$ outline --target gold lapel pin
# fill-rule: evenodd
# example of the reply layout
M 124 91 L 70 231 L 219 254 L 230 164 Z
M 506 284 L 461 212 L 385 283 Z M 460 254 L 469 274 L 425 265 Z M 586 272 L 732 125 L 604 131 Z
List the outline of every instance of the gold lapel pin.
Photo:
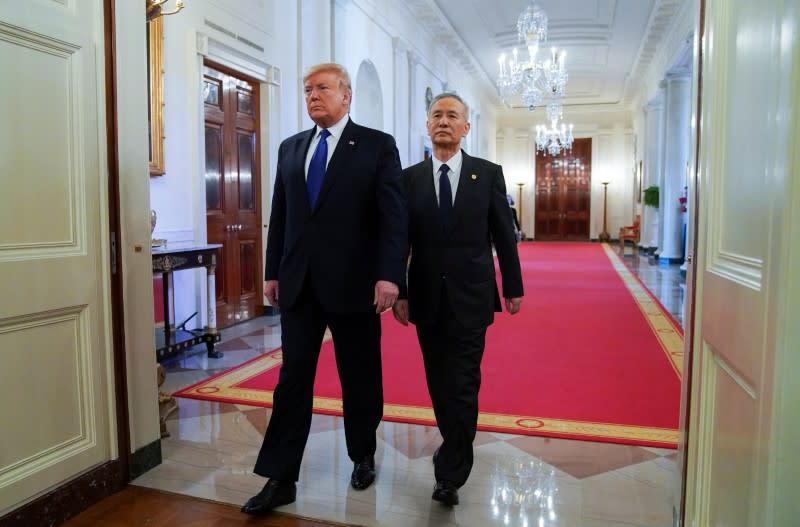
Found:
M 477 180 L 477 176 L 476 174 L 472 174 L 471 177 L 472 180 Z

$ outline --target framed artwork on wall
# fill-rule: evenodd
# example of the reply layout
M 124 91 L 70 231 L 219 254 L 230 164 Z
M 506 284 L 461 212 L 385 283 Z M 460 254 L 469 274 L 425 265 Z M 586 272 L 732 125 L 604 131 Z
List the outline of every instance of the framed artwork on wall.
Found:
M 427 86 L 425 92 L 425 107 L 426 117 L 428 113 L 433 99 L 432 87 L 428 86 Z
M 636 195 L 637 203 L 641 203 L 642 199 L 643 187 L 643 161 L 639 159 L 638 167 L 636 168 L 635 181 Z
M 160 176 L 165 174 L 164 153 L 164 114 L 163 27 L 163 20 L 160 16 L 147 22 L 147 43 L 148 77 L 149 82 L 148 93 L 149 149 L 149 170 L 150 176 Z

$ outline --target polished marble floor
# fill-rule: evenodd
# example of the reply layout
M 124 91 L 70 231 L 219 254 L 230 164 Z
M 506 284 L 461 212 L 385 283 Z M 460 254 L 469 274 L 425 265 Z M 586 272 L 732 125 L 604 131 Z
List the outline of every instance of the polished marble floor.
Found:
M 355 491 L 348 486 L 352 465 L 346 454 L 341 418 L 315 414 L 298 485 L 297 502 L 279 509 L 288 513 L 352 525 L 397 527 L 418 526 L 628 527 L 671 527 L 674 496 L 678 474 L 674 450 L 483 432 L 479 432 L 475 442 L 476 465 L 468 482 L 460 491 L 461 504 L 451 509 L 430 500 L 434 481 L 431 456 L 441 440 L 435 427 L 385 422 L 378 429 L 377 483 L 365 491 Z M 259 490 L 265 481 L 251 472 L 269 417 L 269 410 L 239 405 L 179 399 L 177 409 L 166 419 L 169 436 L 162 440 L 163 463 L 136 479 L 133 484 L 239 505 Z M 280 332 L 276 318 L 263 317 L 225 330 L 219 349 L 226 353 L 222 359 L 207 359 L 203 347 L 167 364 L 166 392 L 177 390 L 279 346 Z M 679 267 L 654 265 L 628 248 L 623 259 L 678 321 L 682 321 L 683 284 Z

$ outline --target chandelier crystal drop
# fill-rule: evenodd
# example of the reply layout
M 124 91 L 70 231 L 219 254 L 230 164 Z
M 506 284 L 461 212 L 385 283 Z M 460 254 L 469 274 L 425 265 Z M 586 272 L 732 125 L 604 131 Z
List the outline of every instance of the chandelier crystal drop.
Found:
M 560 154 L 562 150 L 571 151 L 574 140 L 573 133 L 573 125 L 570 123 L 568 128 L 563 122 L 558 127 L 558 122 L 562 116 L 562 108 L 559 102 L 554 101 L 548 104 L 547 114 L 550 125 L 549 129 L 546 125 L 537 125 L 536 130 L 536 143 L 537 151 L 542 151 L 546 155 L 556 156 Z
M 533 0 L 524 11 L 519 16 L 517 22 L 518 37 L 520 41 L 524 41 L 527 43 L 533 42 L 546 41 L 547 37 L 548 19 L 546 13 Z

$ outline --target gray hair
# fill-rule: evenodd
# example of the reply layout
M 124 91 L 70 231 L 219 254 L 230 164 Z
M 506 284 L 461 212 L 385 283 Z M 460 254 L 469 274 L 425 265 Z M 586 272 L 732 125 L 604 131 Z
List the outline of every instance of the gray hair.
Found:
M 442 99 L 449 98 L 455 99 L 463 105 L 464 109 L 464 118 L 468 121 L 469 112 L 469 108 L 467 103 L 457 94 L 453 92 L 445 92 L 437 95 L 432 99 L 428 109 L 428 118 L 430 118 L 432 108 L 436 102 Z
M 344 88 L 352 94 L 352 88 L 349 73 L 345 67 L 336 63 L 320 63 L 322 64 L 317 64 L 310 67 L 306 70 L 303 76 L 303 83 L 305 83 L 310 76 L 320 72 L 332 72 L 337 74 L 339 78 L 339 86 Z

